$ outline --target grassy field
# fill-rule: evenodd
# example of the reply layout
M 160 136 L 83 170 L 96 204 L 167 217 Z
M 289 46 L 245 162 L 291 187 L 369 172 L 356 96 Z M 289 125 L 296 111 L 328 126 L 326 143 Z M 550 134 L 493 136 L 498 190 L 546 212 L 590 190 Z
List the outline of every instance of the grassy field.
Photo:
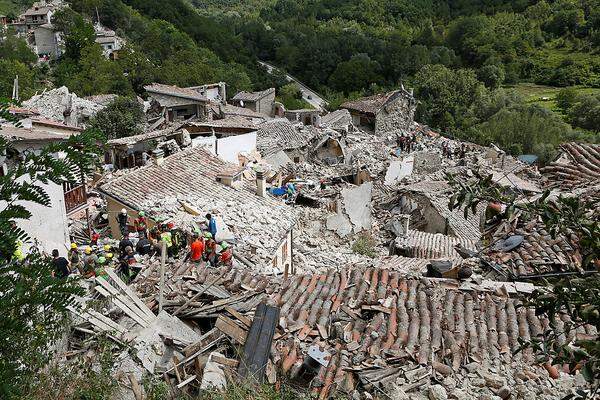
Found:
M 556 111 L 556 96 L 562 88 L 558 87 L 547 86 L 528 83 L 521 83 L 516 85 L 506 86 L 507 89 L 513 89 L 523 96 L 527 102 L 538 104 L 551 110 Z M 600 88 L 575 87 L 580 94 L 600 94 Z

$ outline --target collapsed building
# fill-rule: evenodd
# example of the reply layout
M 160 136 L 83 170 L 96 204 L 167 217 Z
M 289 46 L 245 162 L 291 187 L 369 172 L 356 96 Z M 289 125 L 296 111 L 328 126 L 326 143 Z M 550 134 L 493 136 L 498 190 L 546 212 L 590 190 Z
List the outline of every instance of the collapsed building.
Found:
M 211 386 L 226 387 L 226 375 L 233 374 L 275 384 L 285 378 L 324 399 L 344 395 L 362 400 L 376 396 L 394 398 L 556 398 L 583 384 L 581 374 L 568 375 L 560 365 L 541 364 L 531 349 L 518 352 L 520 343 L 555 332 L 561 343 L 598 336 L 594 326 L 566 329 L 571 321 L 561 317 L 552 322 L 526 305 L 525 296 L 535 290 L 535 278 L 559 272 L 582 273 L 577 238 L 550 235 L 539 221 L 528 221 L 518 215 L 505 224 L 490 218 L 490 204 L 480 204 L 468 213 L 447 207 L 453 190 L 446 174 L 464 183 L 482 174 L 491 175 L 493 183 L 531 200 L 550 187 L 556 196 L 566 189 L 583 198 L 598 198 L 598 148 L 594 145 L 566 144 L 563 155 L 540 172 L 497 149 L 448 139 L 413 120 L 416 101 L 405 89 L 360 100 L 330 114 L 284 112 L 274 101 L 274 91 L 234 95 L 234 105 L 228 104 L 220 84 L 181 88 L 156 84 L 149 86 L 151 129 L 141 135 L 109 141 L 106 161 L 115 167 L 99 180 L 97 189 L 106 201 L 109 229 L 115 239 L 121 237 L 115 216 L 123 207 L 133 220 L 144 210 L 151 226 L 169 222 L 189 235 L 198 232 L 208 212 L 217 218 L 217 240 L 234 244 L 233 265 L 214 267 L 189 262 L 182 253 L 161 261 L 156 257 L 140 257 L 141 271 L 128 287 L 113 271 L 91 281 L 95 287 L 83 301 L 100 300 L 108 314 L 93 307 L 75 310 L 75 350 L 86 349 L 93 335 L 103 332 L 131 346 L 131 352 L 120 351 L 114 373 L 126 393 L 148 375 L 162 376 L 175 390 L 194 394 Z M 398 138 L 410 138 L 411 146 L 400 148 Z M 449 146 L 456 149 L 454 158 L 443 151 Z

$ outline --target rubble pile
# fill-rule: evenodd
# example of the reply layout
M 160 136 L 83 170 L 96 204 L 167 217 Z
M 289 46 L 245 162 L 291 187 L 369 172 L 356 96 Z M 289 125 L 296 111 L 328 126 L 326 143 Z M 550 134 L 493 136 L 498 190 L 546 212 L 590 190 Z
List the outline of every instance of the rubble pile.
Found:
M 107 106 L 106 104 L 85 99 L 79 97 L 74 93 L 69 92 L 68 88 L 64 86 L 56 89 L 46 91 L 32 97 L 28 100 L 23 102 L 23 106 L 37 111 L 44 117 L 53 120 L 63 122 L 68 125 L 80 127 L 85 126 L 86 122 L 98 112 Z

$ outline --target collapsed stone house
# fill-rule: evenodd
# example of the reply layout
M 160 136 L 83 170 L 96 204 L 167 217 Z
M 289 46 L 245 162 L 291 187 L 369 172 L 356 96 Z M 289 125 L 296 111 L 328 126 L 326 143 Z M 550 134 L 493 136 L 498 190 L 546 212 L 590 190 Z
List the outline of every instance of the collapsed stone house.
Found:
M 106 197 L 108 214 L 114 216 L 123 208 L 128 210 L 130 217 L 136 218 L 139 211 L 145 211 L 152 227 L 157 219 L 176 221 L 177 226 L 187 226 L 190 231 L 205 222 L 205 213 L 211 213 L 217 217 L 218 239 L 235 243 L 236 253 L 258 270 L 270 273 L 280 273 L 292 267 L 292 233 L 295 223 L 295 215 L 292 208 L 266 195 L 264 178 L 257 174 L 256 182 L 246 180 L 243 176 L 244 168 L 228 163 L 213 155 L 205 147 L 187 148 L 154 164 L 137 169 L 125 175 L 113 179 L 102 185 L 99 190 Z M 109 218 L 111 231 L 118 236 L 119 231 L 115 218 Z
M 323 128 L 327 128 L 335 130 L 341 133 L 348 133 L 353 131 L 354 127 L 352 121 L 352 117 L 348 110 L 344 109 L 340 109 L 333 112 L 328 113 L 321 117 L 321 122 L 320 126 Z
M 208 98 L 211 101 L 217 103 L 226 103 L 227 98 L 226 95 L 226 82 L 218 82 L 216 83 L 211 83 L 198 86 L 191 87 L 187 88 L 193 90 Z
M 275 88 L 270 88 L 266 90 L 257 92 L 247 92 L 243 91 L 236 94 L 232 99 L 232 104 L 239 107 L 247 108 L 256 112 L 265 114 L 270 116 L 274 115 L 275 95 Z
M 176 86 L 154 83 L 144 87 L 151 100 L 151 108 L 158 114 L 163 116 L 165 120 L 170 122 L 187 120 L 193 118 L 203 121 L 212 119 L 212 114 L 209 99 L 198 91 L 188 88 L 181 88 Z
M 314 136 L 315 132 L 310 129 L 301 129 L 301 127 L 294 125 L 286 119 L 279 118 L 262 123 L 257 132 L 257 149 L 268 163 L 273 158 L 281 159 L 282 158 L 294 163 L 300 163 L 306 161 L 310 143 Z
M 113 169 L 121 169 L 138 167 L 146 165 L 154 158 L 168 156 L 177 152 L 186 147 L 191 145 L 191 139 L 189 135 L 183 128 L 181 123 L 170 127 L 133 136 L 108 140 L 104 160 L 106 165 L 111 165 Z
M 384 93 L 346 102 L 341 105 L 341 108 L 349 111 L 352 117 L 353 124 L 363 129 L 366 129 L 378 135 L 397 134 L 407 134 L 411 131 L 417 104 L 412 92 L 403 88 L 390 92 Z

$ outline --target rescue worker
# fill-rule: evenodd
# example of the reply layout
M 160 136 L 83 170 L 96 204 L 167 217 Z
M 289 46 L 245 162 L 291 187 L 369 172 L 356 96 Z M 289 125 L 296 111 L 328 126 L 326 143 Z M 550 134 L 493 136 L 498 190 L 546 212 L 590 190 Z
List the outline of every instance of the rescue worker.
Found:
M 129 238 L 129 234 L 127 233 L 125 233 L 122 239 L 119 243 L 119 247 L 120 253 L 122 256 L 124 254 L 127 247 L 131 247 L 132 248 L 134 247 L 133 244 Z
M 81 257 L 76 243 L 71 243 L 70 249 L 68 253 L 68 260 L 70 264 L 70 268 L 71 272 L 73 272 L 77 269 L 81 275 L 84 271 L 83 269 Z
M 219 258 L 220 263 L 221 263 L 226 266 L 232 266 L 233 264 L 233 252 L 232 248 L 228 246 L 227 242 L 223 242 L 221 245 L 221 254 Z
M 214 239 L 215 237 L 216 239 L 217 230 L 216 223 L 216 219 L 209 213 L 205 216 L 208 222 L 208 230 Z
M 105 270 L 107 261 L 106 257 L 102 256 L 101 255 L 98 259 L 98 265 L 95 271 L 96 276 L 106 279 L 107 275 L 108 276 Z
M 67 278 L 70 272 L 68 266 L 68 261 L 64 257 L 60 257 L 58 249 L 54 249 L 52 252 L 54 270 L 52 275 L 57 278 Z
M 217 266 L 218 259 L 218 255 L 217 252 L 218 250 L 217 246 L 218 246 L 215 240 L 211 239 L 208 244 L 208 251 L 207 260 L 213 268 Z
M 127 247 L 124 254 L 120 257 L 119 262 L 119 271 L 124 278 L 124 281 L 127 283 L 131 280 L 131 271 L 130 267 L 136 263 L 132 247 Z
M 128 224 L 128 216 L 127 211 L 124 207 L 120 212 L 116 218 L 119 225 L 120 232 L 123 237 L 125 236 L 128 231 L 127 222 Z
M 194 236 L 194 240 L 191 244 L 190 249 L 190 261 L 198 263 L 202 261 L 202 256 L 204 252 L 205 246 L 204 240 L 203 239 L 198 236 L 200 235 L 195 234 Z
M 152 255 L 153 249 L 152 243 L 150 241 L 146 236 L 142 236 L 138 242 L 137 241 L 136 248 L 135 248 L 137 253 L 142 256 L 147 255 Z
M 87 278 L 95 276 L 95 270 L 98 263 L 98 259 L 97 255 L 92 252 L 92 248 L 88 245 L 85 250 L 85 254 L 83 261 L 84 266 L 83 269 L 83 276 Z
M 134 226 L 139 238 L 147 238 L 148 234 L 147 229 L 147 221 L 145 217 L 145 212 L 141 210 L 138 214 L 138 219 L 137 217 L 134 221 Z

